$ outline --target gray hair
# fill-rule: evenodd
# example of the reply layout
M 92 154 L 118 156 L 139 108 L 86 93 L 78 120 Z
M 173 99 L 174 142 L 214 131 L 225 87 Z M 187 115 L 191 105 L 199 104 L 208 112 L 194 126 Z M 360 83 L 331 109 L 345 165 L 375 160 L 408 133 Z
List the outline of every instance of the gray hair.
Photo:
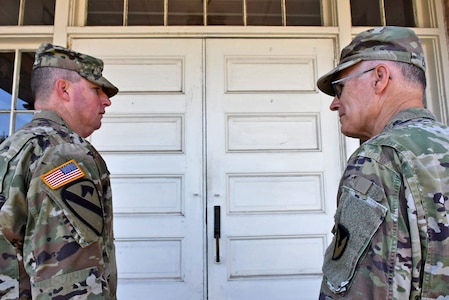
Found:
M 46 101 L 49 99 L 52 92 L 55 84 L 58 79 L 63 79 L 67 80 L 71 82 L 77 82 L 81 80 L 81 76 L 77 72 L 60 68 L 52 67 L 42 67 L 37 69 L 33 70 L 31 81 L 31 88 L 33 92 L 35 97 L 35 101 Z
M 427 89 L 426 88 L 426 78 L 425 71 L 420 68 L 417 67 L 408 63 L 398 62 L 394 62 L 395 65 L 397 65 L 405 79 L 410 82 L 418 84 L 422 86 L 423 90 Z

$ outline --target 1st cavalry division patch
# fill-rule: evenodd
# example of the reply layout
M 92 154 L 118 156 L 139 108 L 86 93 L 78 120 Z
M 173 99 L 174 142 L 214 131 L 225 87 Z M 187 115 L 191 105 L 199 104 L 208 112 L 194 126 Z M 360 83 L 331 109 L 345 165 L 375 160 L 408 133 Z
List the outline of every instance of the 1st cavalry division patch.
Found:
M 75 160 L 71 160 L 42 175 L 41 178 L 47 186 L 54 190 L 78 179 L 84 177 L 84 173 L 77 164 Z

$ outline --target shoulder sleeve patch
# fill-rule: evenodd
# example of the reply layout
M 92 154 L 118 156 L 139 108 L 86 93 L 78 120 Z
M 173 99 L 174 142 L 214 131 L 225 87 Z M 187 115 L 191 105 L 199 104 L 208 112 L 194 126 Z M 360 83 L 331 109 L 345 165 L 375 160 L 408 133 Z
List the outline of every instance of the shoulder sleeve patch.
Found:
M 99 236 L 102 234 L 104 225 L 104 218 L 102 205 L 96 188 L 93 182 L 89 180 L 83 180 L 73 183 L 64 187 L 61 192 L 61 197 L 66 207 L 73 213 L 73 217 L 68 216 L 72 224 L 81 234 L 87 240 L 94 240 L 95 236 Z M 91 235 L 90 231 L 85 229 L 79 221 L 80 221 L 92 231 L 95 235 Z
M 41 178 L 45 184 L 49 187 L 54 190 L 76 180 L 80 178 L 84 177 L 84 173 L 78 165 L 75 160 L 71 160 L 63 164 L 42 175 Z

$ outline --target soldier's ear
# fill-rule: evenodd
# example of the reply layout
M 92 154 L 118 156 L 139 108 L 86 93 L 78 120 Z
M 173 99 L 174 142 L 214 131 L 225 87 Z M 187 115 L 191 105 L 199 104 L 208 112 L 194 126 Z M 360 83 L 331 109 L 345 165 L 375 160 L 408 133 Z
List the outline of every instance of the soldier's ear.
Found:
M 375 78 L 373 82 L 373 88 L 375 89 L 376 93 L 382 93 L 388 85 L 388 83 L 391 77 L 389 76 L 391 75 L 390 70 L 387 65 L 383 64 L 379 64 L 375 69 L 373 73 Z
M 58 97 L 64 100 L 70 100 L 70 96 L 68 92 L 68 89 L 71 83 L 64 79 L 57 79 L 55 83 L 55 92 L 57 93 Z

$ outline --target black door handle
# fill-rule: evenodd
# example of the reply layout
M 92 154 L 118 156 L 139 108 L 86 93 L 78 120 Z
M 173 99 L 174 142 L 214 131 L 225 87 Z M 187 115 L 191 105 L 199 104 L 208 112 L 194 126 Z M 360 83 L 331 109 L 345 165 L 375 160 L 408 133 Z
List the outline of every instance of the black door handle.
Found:
M 221 211 L 220 206 L 214 206 L 214 236 L 216 247 L 216 262 L 219 263 L 220 261 L 220 245 L 219 240 L 221 236 Z

